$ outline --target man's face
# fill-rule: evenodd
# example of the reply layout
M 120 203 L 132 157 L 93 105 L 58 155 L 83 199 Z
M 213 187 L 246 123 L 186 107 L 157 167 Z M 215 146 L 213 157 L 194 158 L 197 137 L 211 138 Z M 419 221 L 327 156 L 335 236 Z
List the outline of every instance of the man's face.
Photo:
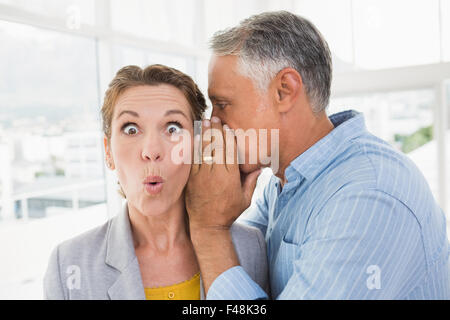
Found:
M 255 132 L 257 141 L 252 142 L 250 138 L 245 138 L 246 143 L 238 143 L 238 152 L 241 158 L 245 155 L 245 163 L 240 165 L 240 170 L 247 173 L 261 167 L 262 159 L 270 157 L 271 149 L 271 129 L 278 129 L 278 114 L 273 105 L 273 101 L 268 93 L 260 93 L 254 86 L 253 81 L 249 78 L 242 76 L 237 70 L 238 57 L 234 56 L 217 56 L 213 55 L 210 61 L 209 67 L 208 84 L 208 94 L 213 106 L 212 115 L 220 118 L 223 124 L 227 124 L 232 129 L 241 129 L 250 136 Z M 264 137 L 261 133 L 260 129 L 266 129 L 267 133 L 267 143 L 264 142 Z M 256 157 L 257 161 L 250 161 Z

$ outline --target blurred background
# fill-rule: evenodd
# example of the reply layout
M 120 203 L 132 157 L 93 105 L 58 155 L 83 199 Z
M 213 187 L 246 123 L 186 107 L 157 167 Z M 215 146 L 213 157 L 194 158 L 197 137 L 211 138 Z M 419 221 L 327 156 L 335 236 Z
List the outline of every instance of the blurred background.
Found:
M 265 11 L 287 10 L 309 18 L 326 37 L 333 55 L 334 73 L 329 114 L 351 108 L 364 113 L 369 130 L 409 156 L 421 170 L 429 184 L 437 201 L 448 215 L 450 203 L 450 129 L 450 7 L 450 0 L 219 0 L 0 0 L 0 299 L 42 299 L 42 280 L 51 250 L 60 242 L 101 224 L 116 214 L 122 201 L 117 192 L 117 178 L 105 166 L 99 109 L 107 86 L 119 67 L 131 64 L 143 66 L 156 63 L 172 66 L 190 75 L 205 93 L 207 88 L 208 40 L 215 31 L 232 26 L 248 16 Z M 254 197 L 259 196 L 270 174 L 266 169 L 259 181 Z

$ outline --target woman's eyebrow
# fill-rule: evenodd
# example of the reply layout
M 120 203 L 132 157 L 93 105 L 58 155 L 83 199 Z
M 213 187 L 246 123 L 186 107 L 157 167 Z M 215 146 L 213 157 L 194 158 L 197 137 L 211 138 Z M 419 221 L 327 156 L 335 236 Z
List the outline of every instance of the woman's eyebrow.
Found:
M 139 114 L 136 112 L 128 110 L 123 110 L 116 118 L 116 120 L 122 115 L 126 113 L 127 113 L 139 118 Z
M 183 111 L 177 109 L 167 110 L 164 116 L 168 116 L 172 114 L 180 114 L 185 117 L 185 118 L 189 120 L 189 119 Z M 124 114 L 129 113 L 127 114 L 131 114 L 131 115 L 139 118 L 139 114 L 137 112 L 129 110 L 124 110 L 119 113 L 119 115 L 115 118 L 117 119 Z
M 188 121 L 189 119 L 185 114 L 183 111 L 177 109 L 174 109 L 166 111 L 165 116 L 168 116 L 172 114 L 180 114 L 186 118 Z

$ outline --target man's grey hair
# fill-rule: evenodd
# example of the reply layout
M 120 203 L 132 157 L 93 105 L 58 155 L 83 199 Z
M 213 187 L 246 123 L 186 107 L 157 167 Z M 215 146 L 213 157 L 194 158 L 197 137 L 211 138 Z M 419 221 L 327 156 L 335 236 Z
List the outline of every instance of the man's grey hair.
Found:
M 238 56 L 238 72 L 242 75 L 250 78 L 259 92 L 266 92 L 271 81 L 282 69 L 289 67 L 294 69 L 301 75 L 307 97 L 315 113 L 325 110 L 329 102 L 332 73 L 332 62 L 330 50 L 324 38 L 311 22 L 302 17 L 286 11 L 279 11 L 275 12 L 268 12 L 252 16 L 240 22 L 238 26 L 214 33 L 210 43 L 210 47 L 215 55 L 221 56 L 230 55 Z

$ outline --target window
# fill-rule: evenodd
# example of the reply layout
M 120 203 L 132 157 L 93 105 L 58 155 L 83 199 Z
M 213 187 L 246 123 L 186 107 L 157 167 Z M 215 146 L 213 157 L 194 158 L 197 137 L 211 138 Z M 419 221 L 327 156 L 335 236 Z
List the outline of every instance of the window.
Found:
M 42 279 L 51 250 L 63 240 L 87 230 L 106 220 L 105 193 L 99 117 L 99 105 L 96 57 L 96 44 L 94 39 L 69 35 L 14 23 L 0 21 L 0 40 L 2 47 L 0 54 L 0 73 L 5 76 L 0 78 L 0 141 L 2 173 L 1 178 L 0 241 L 3 245 L 0 251 L 0 298 L 40 298 L 42 294 Z
M 375 69 L 392 68 L 441 62 L 441 45 L 443 60 L 450 61 L 450 0 L 400 0 L 396 1 L 382 0 L 300 0 L 294 2 L 296 13 L 305 17 L 312 21 L 324 35 L 332 52 L 335 72 L 351 72 L 353 68 L 374 70 Z
M 232 27 L 236 22 L 236 17 L 235 12 L 237 11 L 236 2 L 235 0 L 228 1 L 214 0 L 209 1 L 205 1 L 205 30 L 206 28 L 205 40 L 210 39 L 215 32 L 227 28 Z
M 442 44 L 442 48 L 443 60 L 446 61 L 450 61 L 450 0 L 441 0 L 440 3 L 440 11 L 441 15 L 440 19 L 442 31 L 441 38 Z
M 11 6 L 33 13 L 44 16 L 61 18 L 65 19 L 69 28 L 71 25 L 74 29 L 80 24 L 86 24 L 93 25 L 95 21 L 94 13 L 95 1 L 89 0 L 12 0 L 0 0 L 0 4 L 5 4 Z
M 163 64 L 177 69 L 191 76 L 195 80 L 196 76 L 194 58 L 183 56 L 181 55 L 165 54 L 154 51 L 145 50 L 145 49 L 119 45 L 113 46 L 113 58 L 114 72 L 117 72 L 121 68 L 128 65 L 136 65 L 142 67 L 142 68 L 152 64 Z
M 324 0 L 319 1 L 315 0 L 301 0 L 295 2 L 295 13 L 305 17 L 316 25 L 327 41 L 330 48 L 334 56 L 333 61 L 335 72 L 344 72 L 351 68 L 353 60 L 352 33 L 351 0 L 346 0 L 342 1 Z
M 114 30 L 132 34 L 136 36 L 168 42 L 171 41 L 186 45 L 192 45 L 195 39 L 194 28 L 196 21 L 196 9 L 197 1 L 191 0 L 131 0 L 127 1 L 117 0 L 111 0 L 111 6 L 112 26 Z
M 431 140 L 429 133 L 433 124 L 435 95 L 433 89 L 404 91 L 402 80 L 392 85 L 391 92 L 366 93 L 381 83 L 385 78 L 372 79 L 365 90 L 353 87 L 354 70 L 387 68 L 450 61 L 450 0 L 377 1 L 361 0 L 229 0 L 0 0 L 0 135 L 0 268 L 0 299 L 41 299 L 43 274 L 52 248 L 63 241 L 101 224 L 116 213 L 121 200 L 117 193 L 117 178 L 114 171 L 105 170 L 100 115 L 100 107 L 107 85 L 118 70 L 125 65 L 134 64 L 144 67 L 149 64 L 160 63 L 174 67 L 192 76 L 206 96 L 208 61 L 207 42 L 216 31 L 233 26 L 243 19 L 266 10 L 288 10 L 304 16 L 311 20 L 324 35 L 332 50 L 335 73 L 345 73 L 353 77 L 348 81 L 335 77 L 344 86 L 350 84 L 349 89 L 331 101 L 331 113 L 350 106 L 364 112 L 369 130 L 385 139 L 412 158 L 425 174 L 435 193 L 438 187 L 436 177 L 441 178 L 436 166 L 438 152 L 434 132 Z M 266 168 L 260 178 L 254 196 L 260 195 L 271 174 Z M 449 134 L 447 130 L 447 164 L 450 158 Z M 437 83 L 413 86 L 418 89 L 437 84 L 442 79 L 435 79 Z M 447 165 L 447 175 L 450 182 L 450 166 Z M 450 186 L 447 182 L 447 190 L 450 200 Z
M 438 0 L 400 0 L 396 1 L 382 0 L 359 0 L 353 2 L 353 8 L 355 44 L 355 62 L 358 67 L 366 69 L 378 69 L 439 62 L 439 11 Z

